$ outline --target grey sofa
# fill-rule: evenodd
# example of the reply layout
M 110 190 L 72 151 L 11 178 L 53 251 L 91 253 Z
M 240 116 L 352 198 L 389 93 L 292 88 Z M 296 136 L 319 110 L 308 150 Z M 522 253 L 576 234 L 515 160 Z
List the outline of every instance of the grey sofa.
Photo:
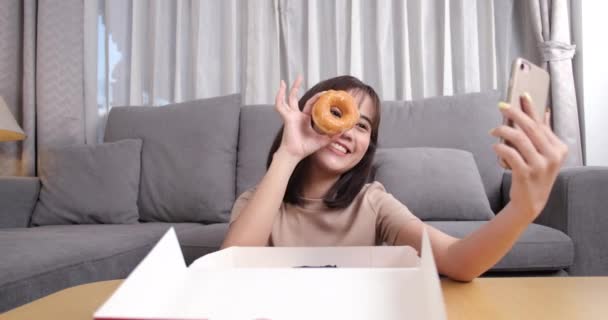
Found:
M 162 108 L 145 108 L 131 107 L 113 108 L 109 116 L 104 140 L 108 142 L 128 138 L 142 138 L 141 181 L 137 202 L 140 212 L 140 222 L 135 224 L 61 225 L 31 226 L 31 217 L 37 203 L 42 185 L 39 178 L 0 177 L 0 313 L 61 289 L 82 283 L 126 277 L 170 226 L 175 226 L 187 264 L 203 255 L 217 250 L 226 231 L 231 204 L 239 194 L 255 184 L 264 175 L 266 154 L 281 121 L 271 105 L 241 106 L 238 95 L 224 97 L 195 101 Z M 608 168 L 596 167 L 563 169 L 557 181 L 547 206 L 535 224 L 530 225 L 514 247 L 488 274 L 493 275 L 608 275 L 608 247 L 603 246 L 606 236 L 608 198 L 604 191 L 608 186 Z M 379 149 L 433 147 L 465 150 L 471 153 L 477 166 L 489 207 L 496 213 L 508 202 L 510 174 L 499 167 L 490 145 L 495 141 L 487 132 L 501 121 L 497 107 L 499 92 L 486 92 L 449 97 L 431 98 L 412 102 L 388 101 L 383 104 Z M 457 219 L 446 210 L 427 223 L 455 236 L 463 237 L 487 221 Z M 440 201 L 442 194 L 436 194 L 423 201 Z M 392 186 L 388 192 L 398 192 L 399 186 Z M 150 215 L 151 211 L 163 213 L 159 216 Z M 403 181 L 403 186 L 417 181 Z

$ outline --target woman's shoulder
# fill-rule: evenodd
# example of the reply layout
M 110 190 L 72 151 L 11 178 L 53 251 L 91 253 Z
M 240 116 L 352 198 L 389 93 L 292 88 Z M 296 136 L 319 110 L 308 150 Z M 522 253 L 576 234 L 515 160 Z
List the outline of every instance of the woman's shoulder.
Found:
M 377 181 L 374 181 L 369 183 L 365 184 L 361 192 L 362 197 L 365 198 L 369 199 L 378 200 L 388 195 L 388 194 L 383 184 Z
M 379 191 L 386 192 L 386 190 L 382 183 L 381 183 L 377 181 L 372 181 L 374 182 L 366 183 L 364 186 L 365 193 L 366 192 L 370 192 Z
M 393 196 L 390 192 L 386 190 L 382 183 L 375 181 L 366 185 L 366 196 L 364 197 L 372 208 L 381 216 L 385 216 L 400 215 L 404 214 L 408 216 L 413 216 L 405 204 Z

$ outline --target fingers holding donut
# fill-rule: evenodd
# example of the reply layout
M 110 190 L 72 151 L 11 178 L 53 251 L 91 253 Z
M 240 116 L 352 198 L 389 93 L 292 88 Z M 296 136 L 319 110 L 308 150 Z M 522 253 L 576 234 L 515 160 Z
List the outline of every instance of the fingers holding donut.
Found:
M 305 104 L 303 109 L 302 112 L 308 115 L 311 115 L 313 106 L 323 94 L 324 94 L 328 91 L 321 91 L 316 94 L 309 99 L 307 101 Z
M 298 110 L 298 100 L 297 93 L 301 85 L 303 79 L 301 75 L 298 75 L 291 88 L 289 96 L 288 105 L 292 110 Z
M 286 88 L 285 82 L 281 79 L 280 84 L 275 99 L 275 109 L 282 115 L 288 108 L 287 104 L 285 102 L 285 86 Z
M 340 138 L 340 134 L 319 134 L 313 127 L 311 120 L 312 105 L 321 97 L 323 93 L 318 93 L 307 101 L 304 108 L 306 112 L 300 111 L 297 96 L 298 90 L 302 81 L 302 77 L 298 77 L 289 90 L 288 96 L 286 96 L 287 87 L 284 81 L 281 81 L 275 100 L 275 108 L 279 113 L 283 120 L 283 129 L 280 148 L 300 160 L 322 148 L 335 140 Z
M 302 76 L 298 76 L 294 83 L 293 83 L 286 101 L 286 91 L 287 86 L 284 80 L 281 80 L 277 94 L 275 98 L 275 108 L 281 116 L 285 117 L 290 112 L 299 110 L 298 106 L 298 102 L 297 93 L 300 87 L 302 80 Z

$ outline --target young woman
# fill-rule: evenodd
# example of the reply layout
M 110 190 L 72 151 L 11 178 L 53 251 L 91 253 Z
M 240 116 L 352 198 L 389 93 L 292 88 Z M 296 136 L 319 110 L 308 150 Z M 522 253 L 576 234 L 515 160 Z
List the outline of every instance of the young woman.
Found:
M 504 116 L 514 121 L 521 129 L 517 130 L 507 126 L 500 126 L 490 131 L 492 135 L 506 139 L 513 147 L 498 143 L 493 146 L 494 150 L 512 169 L 511 201 L 490 221 L 463 239 L 454 238 L 421 221 L 377 182 L 366 183 L 376 148 L 380 118 L 380 99 L 374 90 L 354 77 L 342 76 L 323 81 L 312 88 L 298 101 L 297 94 L 301 81 L 300 76 L 294 83 L 285 102 L 286 85 L 282 80 L 276 97 L 275 106 L 284 123 L 272 146 L 268 157 L 266 174 L 258 185 L 240 196 L 233 207 L 230 226 L 222 247 L 243 246 L 367 246 L 385 243 L 391 245 L 409 245 L 420 251 L 422 230 L 426 228 L 430 238 L 437 267 L 441 274 L 460 281 L 470 281 L 489 269 L 505 255 L 525 229 L 538 215 L 544 207 L 561 165 L 567 153 L 567 146 L 556 137 L 548 125 L 548 112 L 543 120 L 537 117 L 528 96 L 522 96 L 523 112 L 501 102 L 498 107 Z M 352 129 L 331 137 L 317 133 L 311 123 L 311 108 L 320 95 L 330 89 L 347 91 L 356 99 L 361 116 L 359 121 Z

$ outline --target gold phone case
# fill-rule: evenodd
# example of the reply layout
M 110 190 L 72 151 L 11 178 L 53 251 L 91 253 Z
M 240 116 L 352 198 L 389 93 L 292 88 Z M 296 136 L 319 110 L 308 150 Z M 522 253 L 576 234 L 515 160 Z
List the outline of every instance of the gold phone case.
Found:
M 545 70 L 522 58 L 518 58 L 513 61 L 511 69 L 511 73 L 506 101 L 513 108 L 518 108 L 521 110 L 520 96 L 525 92 L 529 94 L 536 112 L 540 119 L 544 119 L 545 110 L 547 106 L 550 82 L 550 76 Z M 514 124 L 504 119 L 502 124 L 514 126 Z M 506 162 L 500 159 L 501 163 L 504 167 L 509 168 Z M 506 143 L 503 138 L 500 143 Z

